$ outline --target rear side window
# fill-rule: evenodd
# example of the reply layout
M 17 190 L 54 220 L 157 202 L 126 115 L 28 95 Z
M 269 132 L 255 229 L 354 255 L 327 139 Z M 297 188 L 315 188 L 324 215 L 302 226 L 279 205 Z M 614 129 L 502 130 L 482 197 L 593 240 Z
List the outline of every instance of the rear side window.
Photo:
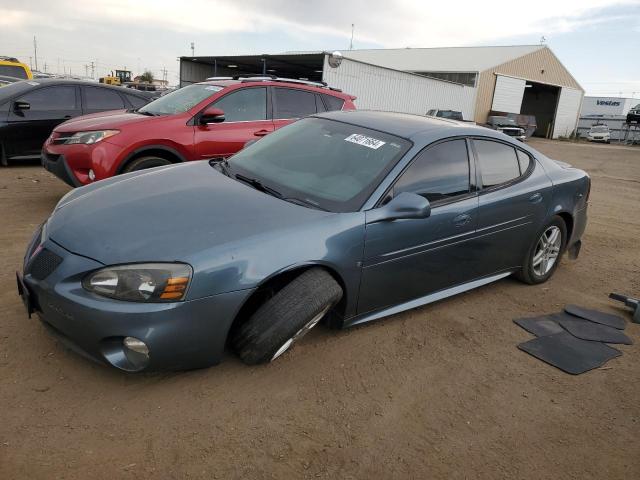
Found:
M 528 170 L 531 160 L 531 158 L 525 153 L 519 150 L 517 150 L 517 155 L 520 168 L 520 173 L 523 174 Z
M 279 119 L 300 118 L 317 112 L 315 94 L 300 90 L 278 88 L 274 88 L 274 118 Z
M 267 116 L 266 95 L 266 88 L 261 87 L 257 88 L 246 88 L 234 91 L 223 97 L 214 104 L 214 106 L 224 111 L 225 115 L 225 122 L 251 121 L 266 120 Z
M 470 192 L 470 172 L 467 148 L 465 139 L 444 142 L 431 147 L 419 154 L 410 166 L 397 181 L 394 187 L 394 196 L 402 192 L 412 192 L 423 196 L 431 202 L 450 199 Z
M 324 112 L 327 111 L 327 110 L 324 104 L 320 95 L 316 94 L 315 96 L 316 104 L 316 109 L 318 113 Z
M 343 99 L 330 95 L 325 95 L 327 94 L 323 95 L 325 103 L 327 106 L 327 111 L 331 111 L 342 110 L 345 101 Z
M 474 145 L 477 153 L 483 187 L 486 188 L 502 184 L 517 178 L 520 176 L 520 165 L 517 157 L 515 148 L 501 143 L 485 140 L 474 140 Z
M 30 110 L 35 111 L 67 111 L 76 109 L 76 88 L 73 86 L 54 86 L 52 87 L 41 88 L 26 94 L 19 98 L 18 100 L 30 103 Z
M 91 110 L 113 110 L 126 108 L 124 102 L 120 95 L 116 92 L 105 88 L 91 87 L 87 87 L 83 89 L 85 94 L 85 108 Z

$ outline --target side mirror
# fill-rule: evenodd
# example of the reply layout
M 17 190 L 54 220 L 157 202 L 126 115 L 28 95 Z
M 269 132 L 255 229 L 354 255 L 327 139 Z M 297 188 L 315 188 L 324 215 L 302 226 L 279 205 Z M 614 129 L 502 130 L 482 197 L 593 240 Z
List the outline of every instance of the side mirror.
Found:
M 203 112 L 200 117 L 199 122 L 202 125 L 213 123 L 220 123 L 225 121 L 225 115 L 224 111 L 218 108 L 214 107 L 207 107 Z
M 30 103 L 23 101 L 15 101 L 13 107 L 15 111 L 20 111 L 29 110 L 30 108 Z
M 431 213 L 431 207 L 429 201 L 424 197 L 414 193 L 406 192 L 402 192 L 385 205 L 373 210 L 367 212 L 367 223 L 376 223 L 386 221 L 391 221 L 401 219 L 421 219 L 428 218 Z

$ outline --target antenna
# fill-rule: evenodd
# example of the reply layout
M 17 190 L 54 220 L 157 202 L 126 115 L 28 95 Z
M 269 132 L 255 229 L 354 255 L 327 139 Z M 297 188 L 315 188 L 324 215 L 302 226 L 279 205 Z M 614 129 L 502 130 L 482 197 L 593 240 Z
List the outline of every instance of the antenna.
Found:
M 353 48 L 353 44 L 354 30 L 355 24 L 352 23 L 351 26 L 352 27 L 351 32 L 351 37 L 349 50 L 352 50 Z

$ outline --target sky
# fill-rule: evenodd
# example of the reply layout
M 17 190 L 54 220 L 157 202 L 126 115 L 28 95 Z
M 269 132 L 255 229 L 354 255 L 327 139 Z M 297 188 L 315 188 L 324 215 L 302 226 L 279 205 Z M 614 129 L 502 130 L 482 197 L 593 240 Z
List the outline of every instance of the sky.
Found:
M 190 55 L 193 41 L 196 55 L 255 54 L 307 50 L 341 50 L 347 57 L 354 23 L 353 48 L 384 48 L 539 44 L 542 37 L 589 95 L 640 97 L 640 0 L 549 0 L 521 1 L 463 0 L 430 2 L 417 0 L 325 0 L 321 2 L 286 0 L 82 0 L 0 0 L 0 55 L 15 56 L 35 66 L 34 40 L 36 36 L 38 69 L 54 73 L 70 72 L 75 75 L 92 75 L 91 64 L 96 78 L 116 69 L 127 68 L 137 74 L 149 68 L 160 79 L 164 69 L 171 85 L 178 82 L 178 57 Z

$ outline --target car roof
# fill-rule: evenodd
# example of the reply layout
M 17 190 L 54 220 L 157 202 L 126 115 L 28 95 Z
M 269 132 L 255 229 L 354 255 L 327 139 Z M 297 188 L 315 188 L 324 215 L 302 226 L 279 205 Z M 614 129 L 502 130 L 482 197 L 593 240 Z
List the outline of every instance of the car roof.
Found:
M 12 97 L 16 94 L 22 94 L 30 90 L 35 87 L 41 86 L 64 85 L 78 85 L 112 89 L 119 92 L 133 95 L 142 99 L 148 100 L 148 97 L 133 89 L 129 89 L 119 86 L 108 85 L 96 82 L 85 81 L 72 79 L 56 78 L 38 78 L 34 79 L 27 79 L 15 82 L 5 87 L 0 90 L 0 102 L 4 101 L 7 97 Z
M 351 111 L 335 111 L 314 115 L 314 117 L 325 118 L 384 132 L 415 141 L 430 141 L 451 136 L 464 135 L 479 135 L 491 137 L 497 136 L 495 131 L 469 123 L 443 118 L 403 113 L 359 110 Z

